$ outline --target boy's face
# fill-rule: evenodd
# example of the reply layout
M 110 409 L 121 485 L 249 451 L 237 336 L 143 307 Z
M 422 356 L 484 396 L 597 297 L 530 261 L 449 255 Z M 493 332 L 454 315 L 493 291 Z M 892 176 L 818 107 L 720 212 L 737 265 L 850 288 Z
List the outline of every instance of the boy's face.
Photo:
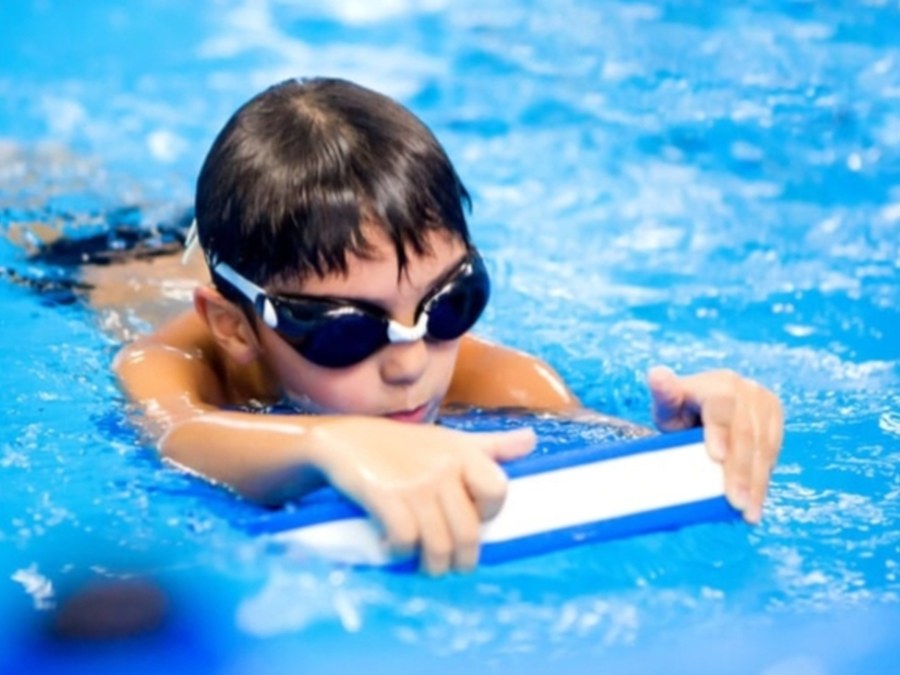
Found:
M 433 423 L 452 379 L 460 340 L 444 341 L 418 340 L 414 342 L 389 344 L 361 362 L 345 368 L 327 368 L 316 365 L 301 356 L 273 330 L 257 321 L 266 364 L 280 384 L 284 395 L 300 407 L 316 413 L 354 414 L 384 416 L 408 422 Z M 349 256 L 347 275 L 333 274 L 321 279 L 315 276 L 301 282 L 273 283 L 266 288 L 272 294 L 327 296 L 368 302 L 385 310 L 392 319 L 406 326 L 416 324 L 416 311 L 422 299 L 442 277 L 462 260 L 466 253 L 465 245 L 450 233 L 434 232 L 425 240 L 430 254 L 421 257 L 409 250 L 407 267 L 399 279 L 396 253 L 392 243 L 379 229 L 366 232 L 374 252 L 370 259 Z

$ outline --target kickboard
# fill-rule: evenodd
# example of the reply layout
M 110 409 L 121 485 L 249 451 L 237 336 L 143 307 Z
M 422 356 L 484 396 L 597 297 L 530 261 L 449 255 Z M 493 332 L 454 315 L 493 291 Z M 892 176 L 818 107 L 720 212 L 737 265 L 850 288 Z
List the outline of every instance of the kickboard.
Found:
M 739 513 L 725 501 L 722 468 L 708 457 L 702 438 L 700 429 L 588 446 L 545 454 L 533 454 L 502 466 L 510 480 L 506 499 L 498 515 L 482 525 L 480 564 L 495 564 L 563 549 L 571 546 L 679 528 L 694 524 L 738 519 Z M 340 563 L 407 570 L 417 567 L 416 555 L 394 556 L 385 545 L 378 525 L 358 506 L 329 487 L 310 493 L 302 502 L 275 512 L 266 512 L 245 523 L 248 530 Z

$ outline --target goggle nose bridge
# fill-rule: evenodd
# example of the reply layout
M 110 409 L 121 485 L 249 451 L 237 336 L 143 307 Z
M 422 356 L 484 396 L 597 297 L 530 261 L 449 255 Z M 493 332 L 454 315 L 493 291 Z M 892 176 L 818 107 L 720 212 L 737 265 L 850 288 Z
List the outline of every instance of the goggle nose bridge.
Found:
M 427 311 L 423 311 L 419 317 L 417 322 L 413 327 L 405 326 L 393 320 L 389 320 L 388 325 L 388 340 L 393 344 L 415 342 L 424 338 L 427 332 L 428 315 Z

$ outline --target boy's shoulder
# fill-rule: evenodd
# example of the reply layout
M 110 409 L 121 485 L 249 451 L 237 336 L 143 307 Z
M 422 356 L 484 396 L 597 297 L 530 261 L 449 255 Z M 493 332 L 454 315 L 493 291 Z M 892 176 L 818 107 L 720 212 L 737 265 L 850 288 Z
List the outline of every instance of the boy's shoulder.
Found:
M 580 403 L 557 372 L 544 361 L 530 354 L 476 337 L 470 334 L 463 339 L 452 382 L 445 401 L 450 404 L 463 404 L 483 408 L 518 408 L 560 413 L 570 412 L 580 408 Z
M 227 392 L 242 390 L 242 386 L 236 386 L 228 379 L 241 378 L 240 372 L 234 373 L 223 367 L 225 359 L 205 322 L 192 308 L 165 322 L 154 331 L 129 342 L 118 353 L 114 362 L 114 369 L 124 388 L 134 400 L 184 401 L 175 407 L 205 406 L 222 407 L 236 402 L 229 399 Z

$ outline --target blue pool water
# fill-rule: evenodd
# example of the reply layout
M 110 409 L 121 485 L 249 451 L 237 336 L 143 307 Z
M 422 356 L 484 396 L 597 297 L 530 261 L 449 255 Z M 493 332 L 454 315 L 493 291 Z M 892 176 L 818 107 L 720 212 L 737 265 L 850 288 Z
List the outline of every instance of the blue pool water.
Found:
M 644 371 L 658 361 L 682 371 L 728 366 L 758 379 L 782 395 L 788 417 L 786 441 L 761 527 L 716 524 L 586 547 L 439 580 L 339 569 L 256 542 L 234 524 L 253 508 L 161 464 L 128 424 L 108 365 L 118 345 L 113 324 L 143 330 L 134 316 L 101 316 L 0 281 L 4 408 L 0 439 L 0 671 L 154 672 L 164 659 L 193 672 L 437 672 L 480 671 L 819 673 L 889 672 L 900 670 L 900 340 L 900 4 L 896 0 L 611 2 L 405 0 L 140 2 L 24 0 L 0 8 L 0 225 L 5 233 L 38 224 L 73 232 L 99 229 L 127 208 L 145 225 L 176 217 L 190 204 L 194 178 L 211 139 L 234 108 L 262 87 L 291 75 L 328 74 L 348 77 L 401 99 L 437 131 L 474 196 L 473 231 L 491 263 L 497 292 L 480 332 L 549 359 L 590 407 L 648 424 Z M 124 577 L 147 580 L 166 598 L 168 623 L 139 639 L 108 645 L 52 643 L 45 627 L 77 590 Z M 0 239 L 0 267 L 33 277 L 54 272 L 31 265 L 5 236 Z M 596 430 L 541 422 L 545 443 L 577 444 L 592 439 Z

